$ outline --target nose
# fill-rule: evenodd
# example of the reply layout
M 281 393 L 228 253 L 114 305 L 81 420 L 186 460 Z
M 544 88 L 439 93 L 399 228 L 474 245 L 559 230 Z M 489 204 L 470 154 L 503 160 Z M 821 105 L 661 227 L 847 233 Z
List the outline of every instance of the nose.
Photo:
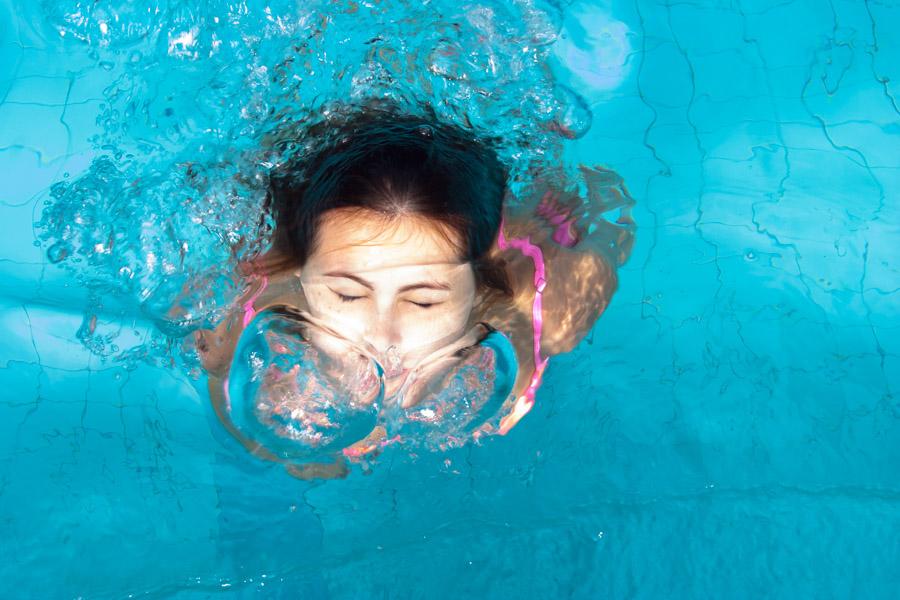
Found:
M 399 328 L 393 310 L 389 308 L 384 310 L 380 310 L 373 316 L 368 328 L 367 337 L 368 341 L 380 356 L 385 357 L 391 348 L 395 353 L 401 342 Z

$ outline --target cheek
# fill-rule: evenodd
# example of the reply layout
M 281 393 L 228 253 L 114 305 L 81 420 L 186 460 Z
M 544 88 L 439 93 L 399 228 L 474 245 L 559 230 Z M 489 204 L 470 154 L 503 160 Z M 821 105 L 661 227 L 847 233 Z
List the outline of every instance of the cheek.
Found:
M 468 322 L 473 302 L 454 303 L 454 306 L 429 309 L 424 309 L 413 307 L 405 310 L 401 319 L 402 336 L 408 346 L 421 346 L 444 337 L 463 333 Z
M 362 332 L 370 317 L 366 308 L 366 303 L 360 302 L 343 302 L 332 292 L 323 286 L 306 286 L 305 295 L 311 314 L 324 320 L 348 334 L 354 332 Z

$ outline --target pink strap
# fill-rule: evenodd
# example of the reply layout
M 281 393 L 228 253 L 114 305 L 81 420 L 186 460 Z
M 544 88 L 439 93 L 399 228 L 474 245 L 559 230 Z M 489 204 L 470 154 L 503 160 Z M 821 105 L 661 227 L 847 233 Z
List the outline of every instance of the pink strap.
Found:
M 532 260 L 534 267 L 534 279 L 535 293 L 532 310 L 534 345 L 534 359 L 535 367 L 528 386 L 522 395 L 517 398 L 510 413 L 501 419 L 499 433 L 504 435 L 515 426 L 522 417 L 530 411 L 534 403 L 534 397 L 549 359 L 542 357 L 540 352 L 542 332 L 542 294 L 547 284 L 546 277 L 545 264 L 541 248 L 530 241 L 529 236 L 507 240 L 503 232 L 504 222 L 502 219 L 498 239 L 498 245 L 500 249 L 515 248 Z
M 268 276 L 262 276 L 260 288 L 255 292 L 251 296 L 242 306 L 244 314 L 243 319 L 243 326 L 245 329 L 253 319 L 257 313 L 254 304 L 255 302 L 268 286 Z
M 255 292 L 251 296 L 242 306 L 243 312 L 243 326 L 245 329 L 253 319 L 257 313 L 254 303 L 268 286 L 268 276 L 262 276 L 260 288 Z M 223 382 L 223 389 L 225 402 L 227 411 L 231 412 L 231 402 L 229 390 L 229 384 L 230 370 Z

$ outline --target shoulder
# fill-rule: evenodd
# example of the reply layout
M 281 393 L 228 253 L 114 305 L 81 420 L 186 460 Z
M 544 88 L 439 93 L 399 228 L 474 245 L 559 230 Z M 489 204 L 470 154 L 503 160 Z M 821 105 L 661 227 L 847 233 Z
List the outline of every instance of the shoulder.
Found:
M 541 352 L 545 356 L 569 352 L 587 335 L 608 304 L 617 285 L 615 271 L 602 256 L 589 250 L 563 248 L 538 231 L 529 236 L 530 240 L 541 249 L 545 284 L 541 293 Z M 513 291 L 512 297 L 504 300 L 494 300 L 482 306 L 482 318 L 510 336 L 518 348 L 533 348 L 533 319 L 536 292 L 534 260 L 512 249 L 495 250 L 496 255 L 504 259 Z M 521 225 L 509 233 L 513 235 L 525 235 Z
M 547 261 L 546 286 L 543 293 L 543 324 L 542 347 L 548 355 L 568 352 L 574 349 L 589 332 L 607 307 L 617 285 L 615 272 L 601 255 L 591 252 L 576 252 L 568 250 L 561 250 L 554 253 L 551 260 Z

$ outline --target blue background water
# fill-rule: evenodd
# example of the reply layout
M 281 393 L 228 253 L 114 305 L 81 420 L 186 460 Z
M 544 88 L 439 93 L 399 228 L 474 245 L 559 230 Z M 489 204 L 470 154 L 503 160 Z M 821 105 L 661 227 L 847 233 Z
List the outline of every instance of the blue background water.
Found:
M 89 354 L 74 335 L 82 323 L 81 287 L 32 243 L 46 186 L 88 167 L 106 69 L 94 59 L 41 34 L 40 13 L 4 0 L 0 5 L 0 219 L 0 320 L 0 594 L 4 597 L 299 597 L 638 597 L 894 598 L 900 582 L 900 430 L 897 242 L 900 225 L 900 129 L 897 96 L 900 79 L 900 4 L 889 2 L 589 2 L 564 5 L 563 34 L 553 50 L 556 76 L 587 100 L 594 126 L 565 150 L 575 160 L 605 164 L 622 174 L 638 202 L 636 251 L 620 273 L 620 290 L 590 337 L 574 353 L 554 359 L 534 410 L 507 437 L 441 455 L 405 456 L 389 452 L 371 474 L 318 484 L 302 483 L 245 456 L 213 433 L 203 397 L 179 370 L 145 366 L 131 370 Z M 123 336 L 139 336 L 150 326 L 136 317 L 122 321 Z

